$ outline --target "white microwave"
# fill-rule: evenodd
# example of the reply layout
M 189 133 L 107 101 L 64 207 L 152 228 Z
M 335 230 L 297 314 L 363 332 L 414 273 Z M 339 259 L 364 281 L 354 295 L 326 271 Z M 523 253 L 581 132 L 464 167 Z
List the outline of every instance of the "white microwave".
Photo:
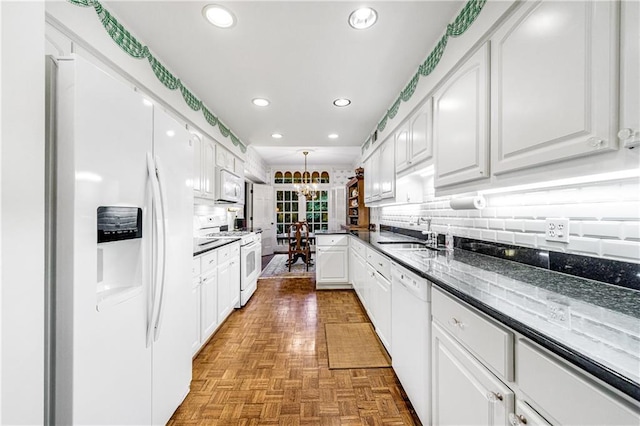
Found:
M 244 203 L 244 183 L 241 177 L 221 167 L 216 167 L 215 197 L 217 202 L 230 203 Z

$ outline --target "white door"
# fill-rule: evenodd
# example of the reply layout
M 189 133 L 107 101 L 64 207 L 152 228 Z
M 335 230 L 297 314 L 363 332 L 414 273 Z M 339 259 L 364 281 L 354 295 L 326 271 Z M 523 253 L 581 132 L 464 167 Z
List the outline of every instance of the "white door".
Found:
M 262 255 L 269 255 L 273 254 L 276 241 L 275 212 L 274 189 L 271 185 L 253 184 L 253 223 L 255 228 L 260 228 L 263 230 L 262 237 Z
M 189 391 L 191 376 L 191 344 L 189 332 L 192 324 L 188 315 L 190 296 L 189 285 L 192 281 L 192 244 L 193 190 L 185 184 L 192 176 L 193 143 L 186 128 L 158 107 L 154 107 L 154 152 L 165 212 L 164 222 L 165 230 L 164 244 L 166 253 L 164 283 L 157 289 L 156 296 L 161 298 L 158 317 L 154 325 L 153 354 L 152 425 L 166 424 L 175 410 Z

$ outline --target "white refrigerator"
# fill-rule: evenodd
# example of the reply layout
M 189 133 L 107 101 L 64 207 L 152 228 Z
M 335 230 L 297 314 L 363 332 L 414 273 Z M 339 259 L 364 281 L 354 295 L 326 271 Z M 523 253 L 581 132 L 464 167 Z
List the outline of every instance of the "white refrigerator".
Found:
M 49 81 L 56 93 L 54 103 L 55 141 L 51 154 L 54 158 L 55 200 L 55 275 L 51 341 L 54 424 L 77 425 L 134 425 L 165 424 L 189 391 L 191 378 L 190 315 L 189 302 L 191 279 L 193 194 L 192 187 L 192 148 L 187 130 L 164 111 L 147 100 L 129 84 L 113 77 L 79 56 L 53 59 Z

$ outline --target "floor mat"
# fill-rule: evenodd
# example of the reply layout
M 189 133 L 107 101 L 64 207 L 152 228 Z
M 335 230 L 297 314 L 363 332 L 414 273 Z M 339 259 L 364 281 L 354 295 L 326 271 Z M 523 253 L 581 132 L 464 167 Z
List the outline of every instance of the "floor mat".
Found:
M 391 367 L 391 361 L 386 351 L 379 340 L 375 332 L 371 323 L 327 323 L 325 327 L 329 364 L 329 369 L 366 368 Z
M 308 272 L 304 263 L 300 260 L 299 260 L 291 266 L 291 271 L 289 271 L 289 267 L 285 264 L 288 260 L 288 254 L 276 254 L 262 272 L 259 278 L 276 278 L 311 277 L 315 277 L 315 265 L 313 264 L 309 266 Z

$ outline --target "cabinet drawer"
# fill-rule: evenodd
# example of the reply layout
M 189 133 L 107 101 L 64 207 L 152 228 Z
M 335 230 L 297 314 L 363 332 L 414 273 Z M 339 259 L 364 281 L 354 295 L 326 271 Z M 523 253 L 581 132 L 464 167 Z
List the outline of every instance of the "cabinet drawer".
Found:
M 514 359 L 514 347 L 513 334 L 492 321 L 474 312 L 469 308 L 449 297 L 434 287 L 432 291 L 432 312 L 434 320 L 438 322 L 475 354 L 504 378 L 513 381 Z
M 529 403 L 549 414 L 551 423 L 581 425 L 640 425 L 640 412 L 628 405 L 608 390 L 597 384 L 575 369 L 564 362 L 544 352 L 527 341 L 522 339 L 517 341 L 517 354 L 518 360 L 516 374 L 518 384 L 520 388 L 529 398 Z
M 216 250 L 218 255 L 218 264 L 222 264 L 229 260 L 231 257 L 231 246 L 227 245 L 220 248 Z
M 192 276 L 195 277 L 201 274 L 201 256 L 198 257 L 192 259 Z
M 366 256 L 366 246 L 362 243 L 358 241 L 356 237 L 351 237 L 351 246 L 354 251 L 363 258 L 367 257 Z
M 236 257 L 238 257 L 240 254 L 240 244 L 238 243 L 234 243 L 229 246 L 229 259 Z
M 367 247 L 366 252 L 366 258 L 367 262 L 371 265 L 382 275 L 389 280 L 391 279 L 390 260 L 373 249 Z
M 349 235 L 316 235 L 316 246 L 348 246 L 348 241 Z
M 201 273 L 203 273 L 212 269 L 216 267 L 218 259 L 217 253 L 216 249 L 212 251 L 205 254 L 200 258 L 201 260 Z

